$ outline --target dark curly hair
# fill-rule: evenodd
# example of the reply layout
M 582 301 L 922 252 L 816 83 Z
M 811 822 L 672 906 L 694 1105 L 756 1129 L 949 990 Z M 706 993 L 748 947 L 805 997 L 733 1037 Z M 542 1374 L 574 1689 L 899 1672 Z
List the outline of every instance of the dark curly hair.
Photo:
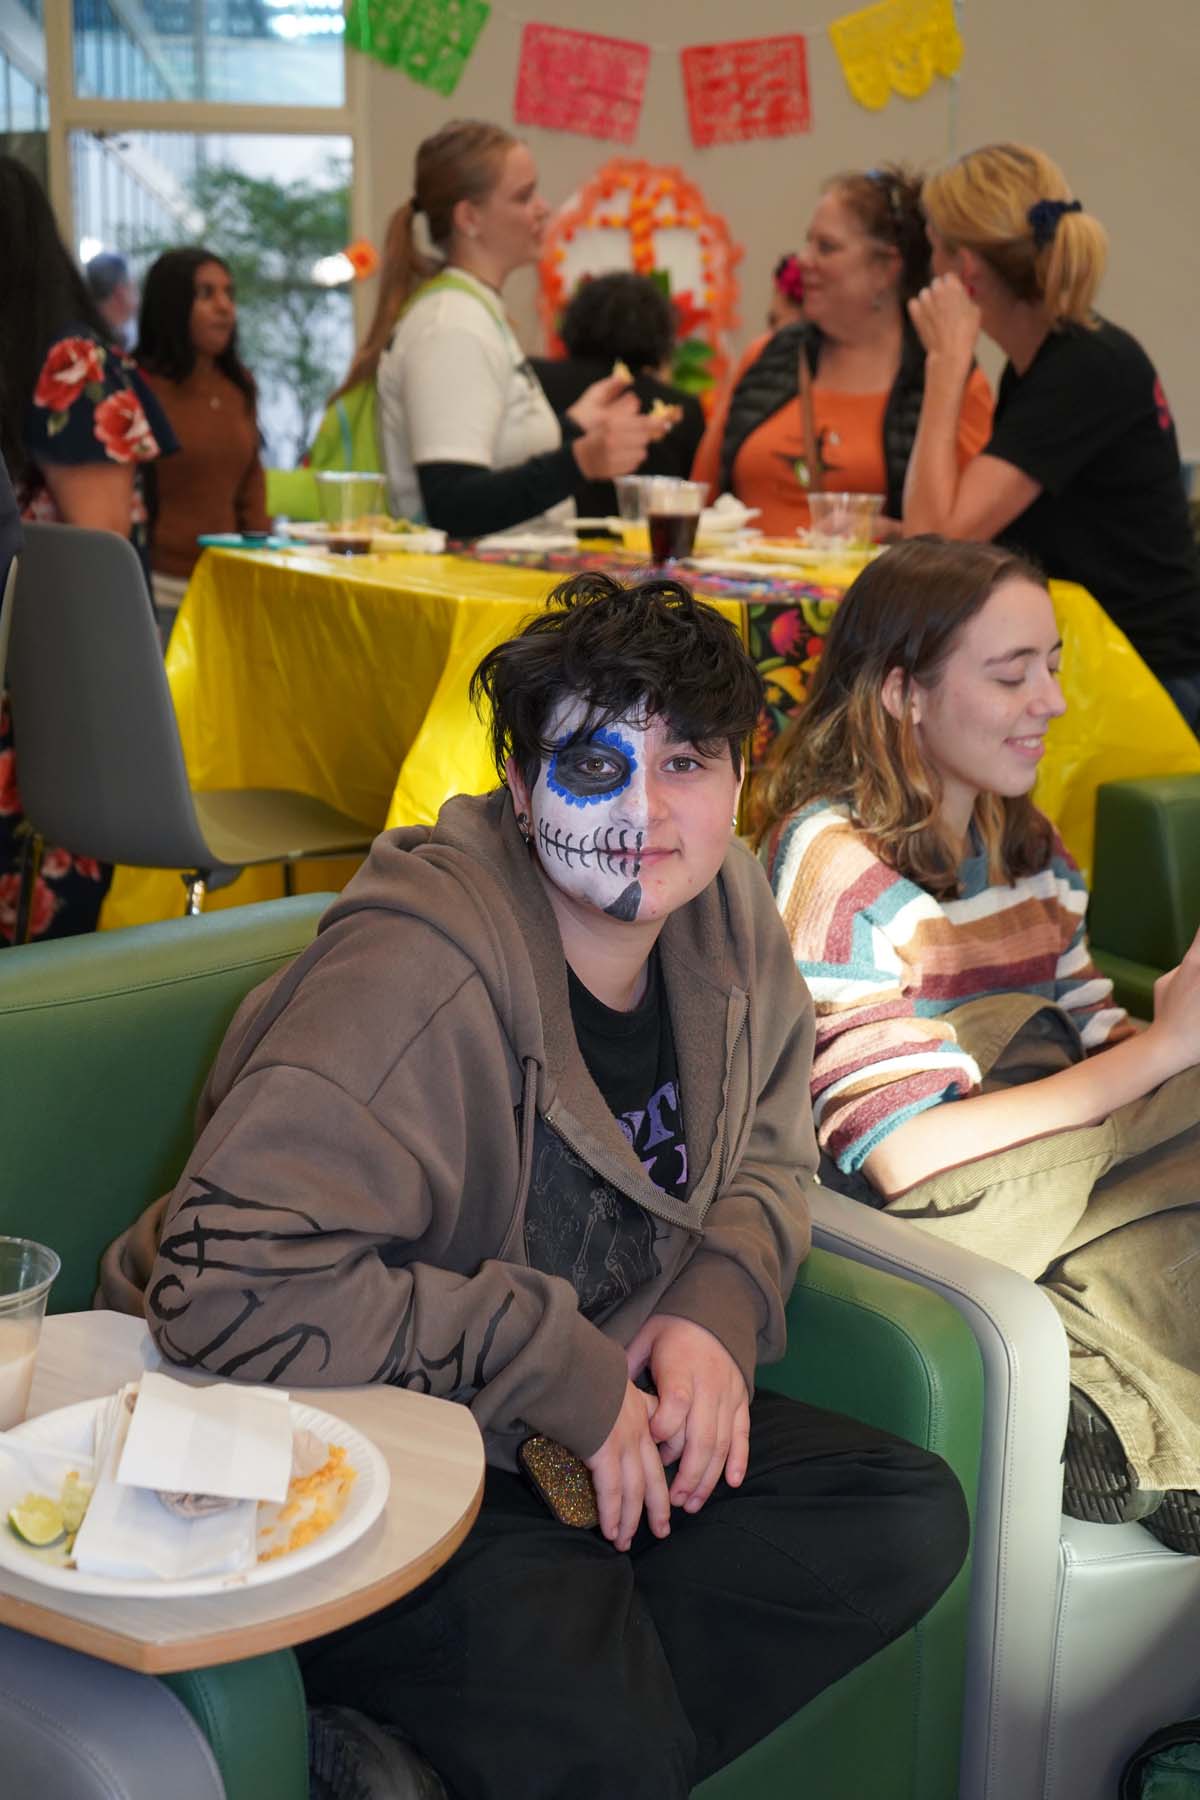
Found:
M 651 278 L 628 272 L 616 272 L 588 278 L 576 288 L 563 317 L 560 334 L 571 357 L 607 362 L 624 361 L 633 373 L 660 366 L 669 355 L 674 339 L 674 318 L 669 298 Z
M 471 676 L 470 697 L 481 717 L 489 711 L 493 756 L 501 781 L 510 755 L 531 786 L 543 761 L 557 746 L 545 737 L 546 724 L 560 697 L 575 694 L 590 710 L 576 737 L 635 712 L 665 718 L 680 740 L 704 750 L 727 742 L 735 772 L 740 773 L 743 742 L 753 727 L 763 700 L 763 683 L 734 626 L 675 579 L 652 578 L 627 587 L 600 572 L 575 575 L 554 588 L 545 610 L 530 618 L 518 635 L 488 652 Z
M 139 364 L 151 372 L 177 383 L 186 379 L 195 367 L 196 353 L 189 330 L 197 270 L 211 262 L 230 274 L 229 266 L 222 257 L 202 246 L 172 249 L 159 256 L 146 274 L 142 289 L 136 357 Z M 256 386 L 252 375 L 239 356 L 236 325 L 227 346 L 216 359 L 216 365 L 243 393 L 252 416 L 256 410 Z
M 835 176 L 823 186 L 825 192 L 835 191 L 869 237 L 896 250 L 900 259 L 899 299 L 902 306 L 928 284 L 931 274 L 931 253 L 921 201 L 922 177 L 900 164 L 884 164 L 866 171 L 846 172 Z

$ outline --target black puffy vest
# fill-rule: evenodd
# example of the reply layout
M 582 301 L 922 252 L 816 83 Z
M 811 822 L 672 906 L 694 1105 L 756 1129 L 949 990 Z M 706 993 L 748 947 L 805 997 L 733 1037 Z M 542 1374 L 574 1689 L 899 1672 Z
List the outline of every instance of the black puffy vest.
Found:
M 799 394 L 798 369 L 802 348 L 815 377 L 819 366 L 823 335 L 816 327 L 804 323 L 785 326 L 775 333 L 737 383 L 731 398 L 721 449 L 718 491 L 732 491 L 732 473 L 735 457 L 750 433 Z M 908 319 L 904 319 L 900 365 L 886 404 L 883 423 L 883 447 L 887 481 L 885 514 L 900 519 L 905 475 L 916 434 L 924 388 L 924 350 Z

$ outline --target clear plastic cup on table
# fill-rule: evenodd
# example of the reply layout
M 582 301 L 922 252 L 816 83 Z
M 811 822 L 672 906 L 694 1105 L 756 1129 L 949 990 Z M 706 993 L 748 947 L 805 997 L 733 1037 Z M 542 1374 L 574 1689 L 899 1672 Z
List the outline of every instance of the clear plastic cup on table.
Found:
M 54 1251 L 34 1241 L 18 1237 L 0 1236 L 0 1431 L 19 1424 L 26 1415 L 42 1322 L 50 1289 L 60 1270 L 60 1259 Z
M 382 473 L 346 471 L 319 471 L 314 474 L 321 520 L 331 533 L 330 548 L 348 552 L 369 550 L 374 533 L 388 523 L 386 477 Z
M 615 478 L 614 485 L 616 490 L 618 514 L 621 519 L 633 522 L 639 521 L 645 518 L 644 491 L 650 478 L 634 474 Z
M 874 542 L 874 525 L 883 508 L 885 497 L 879 494 L 840 492 L 809 492 L 808 500 L 810 518 L 809 541 L 813 548 L 832 551 L 859 551 L 871 548 Z

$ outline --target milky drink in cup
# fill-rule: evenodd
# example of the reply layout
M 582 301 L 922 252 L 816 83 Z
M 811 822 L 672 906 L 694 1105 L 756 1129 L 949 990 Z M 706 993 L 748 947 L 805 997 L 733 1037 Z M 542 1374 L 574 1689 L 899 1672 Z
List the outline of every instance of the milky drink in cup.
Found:
M 0 1236 L 0 1431 L 22 1422 L 27 1409 L 42 1321 L 49 1290 L 61 1267 L 56 1252 L 31 1240 Z
M 0 1320 L 0 1429 L 5 1430 L 23 1421 L 27 1408 L 37 1351 L 37 1328 L 18 1322 Z

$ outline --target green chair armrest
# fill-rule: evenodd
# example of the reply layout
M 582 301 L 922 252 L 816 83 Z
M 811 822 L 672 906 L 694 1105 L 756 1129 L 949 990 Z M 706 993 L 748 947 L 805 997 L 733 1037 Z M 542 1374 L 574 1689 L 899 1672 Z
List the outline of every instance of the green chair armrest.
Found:
M 308 1800 L 307 1723 L 305 1696 L 295 1656 L 287 1650 L 214 1667 L 160 1677 L 193 1715 L 211 1746 L 229 1800 Z
M 1200 922 L 1200 774 L 1140 778 L 1103 784 L 1096 793 L 1095 875 L 1087 923 L 1092 947 L 1162 971 L 1175 967 L 1184 954 Z
M 852 1416 L 938 1452 L 954 1470 L 972 1504 L 977 1484 L 983 1412 L 983 1373 L 976 1340 L 962 1315 L 938 1294 L 899 1277 L 823 1250 L 814 1249 L 801 1268 L 788 1308 L 788 1350 L 782 1362 L 760 1369 L 759 1379 L 765 1386 Z
M 968 1324 L 949 1302 L 926 1287 L 816 1248 L 800 1271 L 788 1308 L 789 1343 L 785 1359 L 758 1371 L 759 1384 L 808 1402 L 850 1414 L 938 1452 L 958 1475 L 974 1518 L 983 1418 L 983 1373 L 978 1347 Z M 918 1627 L 823 1692 L 791 1720 L 696 1789 L 696 1800 L 794 1800 L 799 1793 L 837 1800 L 954 1800 L 958 1793 L 970 1558 L 957 1578 Z
M 1155 981 L 1166 971 L 1162 968 L 1135 961 L 1092 945 L 1093 960 L 1100 972 L 1112 981 L 1114 1001 L 1136 1018 L 1148 1021 L 1152 1019 L 1154 1006 L 1153 992 Z

